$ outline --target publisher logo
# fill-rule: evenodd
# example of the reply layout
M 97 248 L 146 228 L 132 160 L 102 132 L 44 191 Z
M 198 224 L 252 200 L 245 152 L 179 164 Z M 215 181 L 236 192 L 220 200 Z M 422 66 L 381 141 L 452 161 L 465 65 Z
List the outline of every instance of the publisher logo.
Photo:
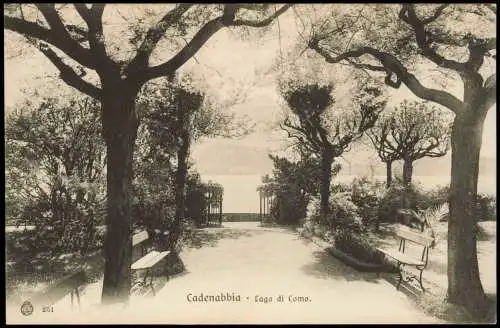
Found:
M 21 306 L 20 311 L 21 309 L 21 313 L 25 316 L 29 316 L 33 313 L 34 309 L 32 303 L 28 301 L 25 301 Z

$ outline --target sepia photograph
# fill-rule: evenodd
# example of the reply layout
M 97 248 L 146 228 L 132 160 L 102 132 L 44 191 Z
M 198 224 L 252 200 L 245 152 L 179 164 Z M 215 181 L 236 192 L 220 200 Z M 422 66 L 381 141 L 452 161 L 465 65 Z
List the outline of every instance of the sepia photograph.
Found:
M 496 194 L 496 53 L 497 7 L 496 3 L 442 4 L 406 3 L 205 3 L 105 4 L 5 3 L 4 8 L 4 69 L 5 251 L 6 324 L 495 324 L 497 320 Z

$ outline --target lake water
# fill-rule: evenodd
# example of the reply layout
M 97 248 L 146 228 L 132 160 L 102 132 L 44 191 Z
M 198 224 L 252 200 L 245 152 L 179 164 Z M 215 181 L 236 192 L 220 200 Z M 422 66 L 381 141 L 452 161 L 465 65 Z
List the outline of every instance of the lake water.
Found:
M 202 180 L 206 181 L 211 180 L 220 184 L 224 187 L 223 212 L 230 213 L 259 213 L 259 195 L 256 188 L 261 184 L 261 175 L 203 175 Z M 421 183 L 424 189 L 431 189 L 440 186 L 448 185 L 450 181 L 450 176 L 413 176 L 414 181 Z M 483 175 L 479 176 L 478 187 L 478 192 L 496 195 L 496 177 Z M 341 175 L 335 178 L 333 182 L 348 182 L 357 176 Z M 374 179 L 385 181 L 385 176 L 375 176 Z
M 223 212 L 228 213 L 259 213 L 259 195 L 256 188 L 261 184 L 261 175 L 203 175 L 202 180 L 206 182 L 210 180 L 221 184 L 224 189 L 223 208 Z M 414 176 L 413 179 L 421 183 L 424 189 L 431 189 L 439 186 L 443 186 L 449 184 L 450 176 Z M 478 192 L 496 195 L 496 177 L 489 175 L 480 175 L 478 183 Z M 334 183 L 350 181 L 357 176 L 351 175 L 341 175 L 334 178 Z M 385 176 L 374 176 L 375 179 L 385 181 Z

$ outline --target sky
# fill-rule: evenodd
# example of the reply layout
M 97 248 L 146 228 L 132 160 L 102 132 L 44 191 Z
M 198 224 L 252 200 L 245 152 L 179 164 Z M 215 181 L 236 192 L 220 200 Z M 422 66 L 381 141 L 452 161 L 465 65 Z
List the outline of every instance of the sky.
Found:
M 224 212 L 258 212 L 258 196 L 256 189 L 260 182 L 260 176 L 272 172 L 272 161 L 267 157 L 269 153 L 282 153 L 286 146 L 286 136 L 275 128 L 283 110 L 276 88 L 276 75 L 269 73 L 270 68 L 279 58 L 281 48 L 285 53 L 293 44 L 298 34 L 296 23 L 290 10 L 279 18 L 279 31 L 276 24 L 265 36 L 254 35 L 248 40 L 243 40 L 233 31 L 225 29 L 218 32 L 205 45 L 182 69 L 193 73 L 210 88 L 209 92 L 223 101 L 232 101 L 236 94 L 244 95 L 244 99 L 227 110 L 233 111 L 238 115 L 247 115 L 256 125 L 255 131 L 242 139 L 225 139 L 219 138 L 200 141 L 192 147 L 192 158 L 203 179 L 217 181 L 225 187 Z M 47 60 L 34 51 L 28 56 L 6 60 L 5 65 L 5 103 L 8 108 L 23 98 L 22 88 L 26 87 L 43 89 L 54 82 L 54 69 Z M 481 155 L 479 189 L 495 192 L 496 174 L 496 107 L 489 110 L 484 127 Z M 344 163 L 341 175 L 370 175 L 373 169 L 376 175 L 383 175 L 385 170 L 373 151 L 360 147 L 355 147 L 340 160 Z M 414 174 L 430 181 L 447 181 L 450 172 L 451 158 L 449 154 L 444 157 L 436 159 L 424 159 L 415 163 Z M 416 99 L 403 85 L 400 89 L 390 89 L 391 104 L 395 104 L 404 99 Z M 9 39 L 5 38 L 4 48 L 9 46 Z M 453 93 L 460 94 L 460 89 L 453 89 Z M 52 74 L 51 78 L 43 78 L 48 74 Z

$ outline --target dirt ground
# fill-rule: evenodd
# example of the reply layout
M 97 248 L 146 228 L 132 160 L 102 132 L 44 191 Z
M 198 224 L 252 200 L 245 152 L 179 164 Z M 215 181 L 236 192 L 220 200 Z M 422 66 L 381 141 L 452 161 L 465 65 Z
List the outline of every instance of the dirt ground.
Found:
M 181 254 L 187 268 L 186 272 L 167 280 L 159 277 L 155 282 L 156 296 L 150 293 L 146 295 L 134 294 L 127 307 L 116 305 L 110 307 L 98 306 L 102 281 L 87 286 L 81 293 L 81 310 L 70 308 L 69 296 L 53 305 L 53 312 L 47 313 L 38 309 L 30 316 L 22 316 L 18 307 L 9 308 L 7 312 L 7 322 L 12 323 L 65 323 L 157 323 L 168 324 L 191 323 L 440 323 L 444 321 L 425 314 L 406 294 L 397 291 L 391 281 L 374 273 L 361 273 L 343 264 L 328 254 L 323 247 L 299 237 L 297 233 L 283 228 L 263 228 L 252 222 L 224 223 L 222 228 L 212 228 L 200 230 L 189 248 Z M 196 301 L 195 297 L 224 295 L 232 301 Z

